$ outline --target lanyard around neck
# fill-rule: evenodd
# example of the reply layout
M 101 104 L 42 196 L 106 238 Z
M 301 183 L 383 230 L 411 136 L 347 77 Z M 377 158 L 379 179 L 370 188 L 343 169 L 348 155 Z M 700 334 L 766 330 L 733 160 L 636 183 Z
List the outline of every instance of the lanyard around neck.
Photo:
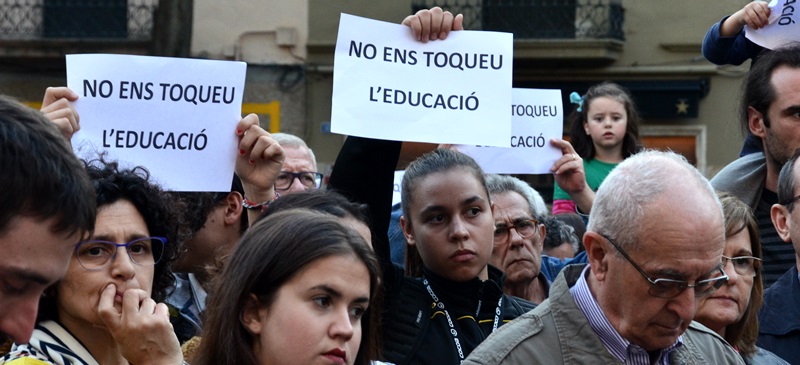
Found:
M 452 337 L 461 363 L 466 359 L 458 336 L 458 331 L 455 329 L 453 320 L 446 309 L 444 303 L 440 301 L 434 292 L 430 284 L 426 278 L 423 278 L 423 283 L 434 302 L 435 307 L 443 311 L 446 317 L 448 325 L 450 329 L 450 333 Z M 489 333 L 493 333 L 499 326 L 503 296 L 501 295 L 496 308 L 492 331 Z M 476 314 L 476 320 L 477 320 L 482 301 L 479 298 L 478 307 Z

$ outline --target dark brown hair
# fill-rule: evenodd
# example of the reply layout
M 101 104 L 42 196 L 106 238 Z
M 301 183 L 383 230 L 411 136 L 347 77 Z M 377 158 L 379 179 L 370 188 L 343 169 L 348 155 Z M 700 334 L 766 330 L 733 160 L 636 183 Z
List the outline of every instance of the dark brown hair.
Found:
M 610 82 L 604 82 L 599 84 L 592 86 L 582 98 L 582 104 L 576 105 L 572 113 L 568 116 L 568 120 L 571 125 L 571 142 L 576 152 L 583 158 L 588 160 L 594 158 L 595 152 L 594 144 L 591 138 L 584 130 L 584 123 L 588 123 L 588 111 L 591 104 L 596 98 L 603 97 L 611 98 L 623 104 L 626 112 L 627 122 L 625 135 L 623 139 L 622 151 L 623 159 L 631 156 L 641 150 L 639 135 L 640 118 L 632 97 L 628 91 L 623 87 L 617 84 Z
M 761 270 L 757 267 L 749 300 L 749 304 L 745 311 L 741 320 L 736 323 L 727 326 L 724 337 L 727 342 L 739 349 L 740 354 L 744 357 L 752 356 L 756 351 L 756 342 L 758 335 L 758 313 L 763 303 L 763 284 Z M 761 245 L 757 222 L 751 208 L 736 197 L 728 193 L 718 193 L 725 218 L 725 234 L 726 240 L 746 229 L 751 243 L 752 256 L 761 258 Z
M 341 223 L 338 218 L 328 214 L 302 209 L 290 209 L 270 215 L 251 226 L 236 247 L 221 274 L 215 277 L 205 316 L 202 342 L 198 353 L 191 363 L 197 365 L 226 364 L 257 365 L 257 358 L 253 352 L 254 336 L 244 328 L 241 322 L 241 316 L 250 295 L 255 294 L 267 307 L 274 300 L 279 288 L 312 262 L 331 256 L 352 256 L 365 264 L 370 276 L 370 300 L 374 299 L 380 280 L 380 267 L 374 254 L 363 238 L 353 229 Z M 368 320 L 361 320 L 362 337 L 355 364 L 368 365 L 371 359 L 377 358 L 377 350 L 374 342 L 376 335 Z

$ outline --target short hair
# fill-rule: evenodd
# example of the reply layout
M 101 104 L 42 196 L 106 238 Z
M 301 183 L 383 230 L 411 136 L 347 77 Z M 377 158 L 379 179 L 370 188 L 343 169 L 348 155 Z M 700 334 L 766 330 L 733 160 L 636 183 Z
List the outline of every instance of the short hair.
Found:
M 514 192 L 521 195 L 528 202 L 530 214 L 539 221 L 547 215 L 547 209 L 540 194 L 527 183 L 515 177 L 506 175 L 489 174 L 485 176 L 487 189 L 490 195 L 493 195 Z
M 749 133 L 749 125 L 748 108 L 751 107 L 763 115 L 765 127 L 770 128 L 768 112 L 770 106 L 775 100 L 776 94 L 771 81 L 773 72 L 778 68 L 784 66 L 792 68 L 800 68 L 800 43 L 795 42 L 773 50 L 762 52 L 758 61 L 752 65 L 742 86 L 742 97 L 739 108 L 740 119 L 742 131 L 745 135 Z M 755 139 L 759 147 L 764 146 L 760 137 Z
M 190 231 L 191 235 L 193 235 L 203 228 L 209 215 L 214 208 L 225 204 L 225 201 L 231 192 L 237 192 L 244 196 L 243 186 L 239 178 L 234 173 L 230 192 L 173 192 L 174 195 L 185 204 L 184 219 Z M 247 214 L 241 214 L 240 221 L 240 234 L 243 234 L 249 225 L 248 221 Z
M 701 189 L 715 204 L 722 219 L 722 209 L 715 192 L 708 180 L 682 156 L 673 152 L 648 150 L 636 154 L 625 160 L 613 169 L 600 186 L 596 194 L 588 224 L 587 230 L 615 237 L 620 246 L 627 250 L 638 249 L 638 242 L 643 233 L 640 225 L 650 204 L 656 200 L 671 187 L 677 184 L 686 187 L 692 186 Z
M 85 235 L 93 230 L 96 217 L 96 208 L 94 204 L 94 192 L 82 164 L 74 154 L 67 141 L 54 124 L 41 113 L 4 96 L 0 96 L 0 170 L 4 176 L 0 180 L 0 235 L 4 234 L 15 217 L 22 216 L 45 219 L 54 218 L 53 233 L 60 233 Z
M 308 154 L 309 158 L 312 162 L 313 167 L 316 172 L 317 169 L 317 164 L 315 155 L 312 149 L 308 146 L 304 140 L 294 135 L 286 133 L 275 133 L 271 136 L 283 147 L 305 148 Z
M 107 162 L 102 155 L 99 159 L 86 162 L 86 169 L 96 192 L 96 205 L 100 210 L 104 206 L 109 205 L 121 200 L 128 200 L 134 205 L 143 218 L 151 236 L 165 237 L 168 241 L 161 256 L 161 260 L 155 265 L 152 292 L 151 297 L 158 302 L 163 301 L 174 283 L 174 277 L 171 272 L 170 267 L 182 250 L 183 243 L 190 234 L 188 228 L 184 222 L 182 212 L 184 208 L 182 203 L 150 181 L 150 175 L 146 168 L 139 166 L 130 169 L 120 168 L 117 162 Z
M 466 168 L 475 179 L 476 178 L 485 191 L 488 200 L 490 198 L 483 171 L 476 161 L 467 155 L 458 151 L 447 148 L 440 148 L 427 153 L 421 156 L 409 164 L 403 176 L 401 190 L 401 205 L 403 214 L 406 218 L 406 225 L 411 224 L 410 213 L 410 206 L 417 183 L 423 178 L 435 173 L 443 173 L 458 168 Z
M 794 197 L 795 185 L 794 166 L 800 155 L 800 148 L 794 151 L 793 156 L 784 164 L 779 173 L 778 188 L 778 203 L 784 205 L 791 212 L 795 204 Z
M 568 120 L 571 126 L 571 142 L 576 152 L 582 157 L 586 159 L 590 159 L 594 158 L 595 154 L 594 144 L 590 136 L 586 134 L 583 124 L 588 121 L 588 112 L 590 104 L 597 98 L 606 97 L 613 99 L 623 104 L 625 109 L 627 122 L 625 135 L 623 139 L 622 152 L 624 158 L 631 156 L 641 150 L 639 135 L 639 127 L 641 120 L 633 99 L 631 95 L 627 89 L 617 84 L 607 81 L 592 86 L 582 98 L 582 103 L 575 106 L 573 112 L 568 116 Z
M 289 194 L 282 196 L 270 204 L 258 219 L 261 220 L 280 211 L 296 208 L 304 208 L 329 214 L 341 218 L 353 218 L 364 223 L 368 227 L 370 227 L 370 222 L 368 209 L 367 205 L 352 202 L 339 193 L 327 190 L 306 190 L 293 194 Z
M 376 257 L 363 238 L 353 229 L 341 223 L 340 219 L 328 214 L 302 209 L 289 209 L 271 215 L 251 226 L 238 244 L 221 274 L 214 279 L 207 306 L 203 337 L 199 352 L 193 360 L 193 364 L 257 364 L 252 348 L 254 338 L 241 323 L 241 316 L 250 295 L 255 294 L 263 305 L 269 306 L 274 300 L 279 289 L 311 263 L 332 256 L 343 256 L 354 257 L 365 265 L 369 273 L 371 302 L 377 293 L 380 280 L 380 267 Z M 368 321 L 362 321 L 362 335 L 360 347 L 356 357 L 356 364 L 366 365 L 378 355 L 373 343 L 377 334 L 372 332 Z M 270 329 L 277 332 L 282 329 Z
M 568 224 L 562 221 L 555 216 L 546 216 L 542 222 L 546 228 L 546 235 L 543 241 L 543 246 L 544 250 L 550 250 L 558 247 L 565 243 L 570 244 L 576 254 L 579 252 L 579 241 L 574 228 Z
M 727 326 L 724 337 L 727 342 L 739 349 L 740 352 L 745 358 L 756 353 L 756 342 L 758 335 L 758 315 L 763 303 L 763 285 L 761 269 L 757 267 L 749 300 L 749 304 L 741 319 L 737 322 Z M 725 234 L 726 240 L 746 229 L 751 244 L 752 256 L 762 258 L 760 237 L 756 218 L 751 208 L 739 199 L 728 193 L 719 193 L 725 219 Z

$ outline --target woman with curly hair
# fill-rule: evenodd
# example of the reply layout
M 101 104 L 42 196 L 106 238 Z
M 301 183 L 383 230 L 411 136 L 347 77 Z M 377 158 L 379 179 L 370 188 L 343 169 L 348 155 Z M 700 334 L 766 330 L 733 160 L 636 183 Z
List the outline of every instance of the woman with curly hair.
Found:
M 178 341 L 169 322 L 167 307 L 161 302 L 174 279 L 168 268 L 179 252 L 183 229 L 179 221 L 179 207 L 170 196 L 149 181 L 149 174 L 144 168 L 120 169 L 116 162 L 106 162 L 102 159 L 85 164 L 96 193 L 97 215 L 94 231 L 89 238 L 76 244 L 65 277 L 46 292 L 40 303 L 39 317 L 32 338 L 28 344 L 17 344 L 0 362 L 7 364 L 180 364 L 183 360 Z

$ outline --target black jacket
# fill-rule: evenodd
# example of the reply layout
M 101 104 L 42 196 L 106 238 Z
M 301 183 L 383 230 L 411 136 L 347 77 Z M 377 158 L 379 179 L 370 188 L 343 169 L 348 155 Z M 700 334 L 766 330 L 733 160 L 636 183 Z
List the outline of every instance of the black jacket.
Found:
M 390 215 L 394 171 L 400 152 L 401 142 L 352 137 L 347 138 L 338 156 L 328 185 L 355 202 L 367 204 L 370 209 L 373 237 L 373 246 L 383 268 L 383 309 L 381 317 L 382 360 L 398 364 L 459 364 L 459 357 L 446 319 L 442 311 L 434 311 L 432 307 L 433 300 L 419 278 L 404 277 L 402 268 L 391 263 L 387 233 Z M 501 325 L 534 308 L 534 304 L 525 300 L 503 294 L 502 289 L 504 274 L 499 270 L 489 265 L 489 280 L 483 282 L 476 278 L 466 283 L 458 283 L 439 277 L 425 268 L 425 276 L 455 322 L 454 327 L 458 331 L 464 357 L 468 356 L 471 351 L 491 333 L 498 301 L 503 298 L 501 309 Z M 475 316 L 480 301 L 480 313 Z

